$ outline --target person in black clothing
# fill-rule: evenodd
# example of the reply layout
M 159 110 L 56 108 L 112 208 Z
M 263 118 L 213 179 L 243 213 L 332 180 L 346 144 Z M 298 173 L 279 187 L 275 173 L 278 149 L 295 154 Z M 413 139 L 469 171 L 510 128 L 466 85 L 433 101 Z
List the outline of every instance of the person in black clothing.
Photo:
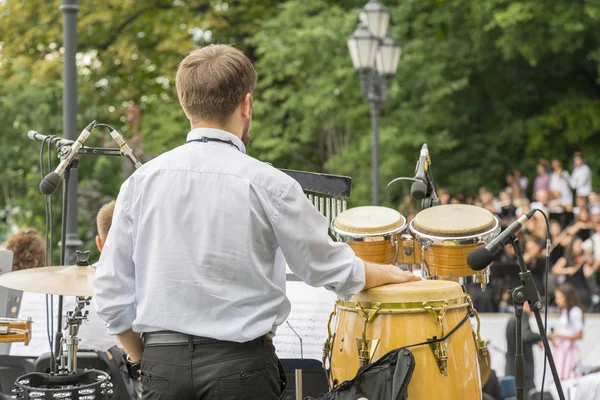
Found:
M 488 400 L 486 399 L 495 400 L 503 400 L 502 395 L 500 383 L 498 379 L 494 370 L 492 368 L 489 378 L 485 384 L 482 388 L 483 396 L 483 400 Z
M 535 388 L 534 379 L 534 360 L 532 347 L 537 344 L 541 347 L 541 336 L 537 333 L 532 332 L 529 323 L 529 317 L 532 313 L 527 303 L 524 304 L 522 323 L 523 351 L 524 390 L 526 398 L 528 398 L 528 393 Z M 506 328 L 507 347 L 505 371 L 505 376 L 515 376 L 515 363 L 516 341 L 516 318 L 512 317 L 509 321 Z
M 525 243 L 524 259 L 527 265 L 527 267 L 532 273 L 536 287 L 540 295 L 544 296 L 546 292 L 544 280 L 546 265 L 546 261 L 542 251 L 543 247 L 543 243 L 542 239 L 530 236 L 526 238 Z
M 552 268 L 552 273 L 556 275 L 558 284 L 568 283 L 574 286 L 577 290 L 580 296 L 582 305 L 586 307 L 590 305 L 590 295 L 583 268 L 586 263 L 593 263 L 593 258 L 585 254 L 582 245 L 582 238 L 575 236 L 565 252 L 565 256 L 560 258 Z
M 559 221 L 555 220 L 550 220 L 550 229 L 552 244 L 552 250 L 550 255 L 550 259 L 551 265 L 554 265 L 564 254 L 565 249 L 573 238 L 567 232 L 563 232 L 562 227 Z

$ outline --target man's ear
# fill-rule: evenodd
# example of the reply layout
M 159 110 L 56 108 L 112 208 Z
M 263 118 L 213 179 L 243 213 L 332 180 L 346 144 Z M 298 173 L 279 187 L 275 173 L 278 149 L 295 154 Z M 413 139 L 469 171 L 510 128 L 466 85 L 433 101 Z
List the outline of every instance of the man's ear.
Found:
M 95 240 L 98 250 L 101 252 L 104 246 L 104 242 L 103 241 L 99 235 L 98 234 L 95 238 Z
M 247 119 L 251 117 L 252 111 L 252 95 L 248 92 L 244 97 L 242 101 L 241 106 L 242 116 Z

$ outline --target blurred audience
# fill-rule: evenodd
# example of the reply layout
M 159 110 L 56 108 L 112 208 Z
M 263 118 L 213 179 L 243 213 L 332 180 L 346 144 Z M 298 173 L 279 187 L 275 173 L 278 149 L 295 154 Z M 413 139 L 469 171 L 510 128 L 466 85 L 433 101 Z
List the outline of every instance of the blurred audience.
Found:
M 546 240 L 547 228 L 546 221 L 540 213 L 535 213 L 519 235 L 528 268 L 532 271 L 537 288 L 541 296 L 547 295 L 552 307 L 557 307 L 554 303 L 554 292 L 561 284 L 568 283 L 575 288 L 584 307 L 590 312 L 600 312 L 600 195 L 593 191 L 591 170 L 580 152 L 574 152 L 572 170 L 570 174 L 558 158 L 551 161 L 542 158 L 537 162 L 535 178 L 530 188 L 528 178 L 518 169 L 505 174 L 505 187 L 495 195 L 488 187 L 480 187 L 475 200 L 461 193 L 453 194 L 444 189 L 440 190 L 444 197 L 444 204 L 473 204 L 488 209 L 498 217 L 503 230 L 529 209 L 535 208 L 543 210 L 549 218 L 551 246 L 548 281 L 546 285 Z M 518 279 L 518 266 L 511 246 L 506 246 L 505 251 L 498 254 L 492 266 L 492 279 L 489 290 L 494 291 L 494 308 L 502 312 L 511 311 L 511 304 L 504 291 L 514 286 Z M 492 309 L 487 302 L 485 308 Z M 528 198 L 528 189 L 532 190 Z

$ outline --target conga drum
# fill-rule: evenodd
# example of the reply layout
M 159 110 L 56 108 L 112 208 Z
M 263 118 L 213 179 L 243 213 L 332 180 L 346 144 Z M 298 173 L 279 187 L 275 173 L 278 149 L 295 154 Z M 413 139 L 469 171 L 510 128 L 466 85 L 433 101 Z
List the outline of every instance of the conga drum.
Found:
M 366 261 L 383 264 L 396 264 L 402 241 L 402 235 L 407 227 L 406 219 L 397 211 L 390 208 L 375 206 L 365 206 L 348 209 L 337 216 L 333 221 L 332 230 L 337 238 L 350 246 L 358 257 Z
M 423 255 L 423 269 L 427 279 L 453 280 L 461 284 L 479 283 L 484 289 L 489 281 L 489 268 L 479 271 L 472 271 L 467 264 L 467 255 L 477 248 L 483 247 L 493 239 L 500 231 L 500 222 L 490 211 L 480 207 L 468 205 L 443 205 L 426 209 L 418 213 L 410 224 L 410 230 L 420 242 Z
M 330 336 L 326 345 L 330 367 L 330 382 L 333 387 L 354 377 L 361 366 L 375 361 L 393 349 L 407 347 L 413 352 L 416 364 L 408 389 L 408 399 L 415 400 L 446 399 L 450 400 L 481 399 L 481 382 L 477 346 L 469 316 L 476 314 L 468 297 L 459 284 L 451 281 L 424 280 L 413 282 L 386 285 L 370 289 L 354 296 L 347 303 L 338 299 L 333 315 L 337 313 L 337 321 L 334 332 L 329 326 Z

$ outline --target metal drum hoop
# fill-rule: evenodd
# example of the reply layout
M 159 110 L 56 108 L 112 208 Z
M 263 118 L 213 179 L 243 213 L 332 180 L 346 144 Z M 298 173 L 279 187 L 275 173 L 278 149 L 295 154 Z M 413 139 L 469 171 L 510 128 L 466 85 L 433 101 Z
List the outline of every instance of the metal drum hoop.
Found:
M 379 232 L 373 233 L 360 233 L 348 232 L 338 228 L 334 226 L 334 220 L 331 224 L 331 229 L 339 239 L 344 242 L 349 241 L 353 241 L 360 242 L 364 241 L 369 238 L 376 238 L 381 237 L 383 241 L 387 240 L 391 240 L 393 236 L 401 233 L 405 232 L 408 225 L 405 218 L 403 223 L 400 227 L 390 231 Z
M 442 309 L 450 310 L 468 307 L 470 303 L 466 295 L 461 297 L 452 299 L 444 300 L 415 301 L 409 302 L 349 302 L 337 301 L 337 309 L 352 312 L 358 312 L 359 309 L 365 311 L 378 310 L 378 314 L 391 314 L 414 313 L 427 313 L 429 308 L 434 311 L 438 311 Z
M 452 245 L 457 245 L 476 244 L 482 242 L 487 243 L 500 233 L 501 229 L 499 219 L 495 216 L 493 216 L 495 222 L 493 226 L 486 231 L 477 234 L 458 236 L 437 236 L 420 232 L 414 225 L 414 220 L 411 221 L 409 225 L 409 229 L 419 241 L 422 247 L 425 249 L 432 245 L 451 245 L 446 242 L 452 242 Z
M 427 277 L 428 280 L 444 280 L 449 281 L 456 282 L 462 285 L 469 284 L 483 284 L 487 286 L 490 280 L 489 273 L 489 267 L 483 270 L 478 274 L 468 276 L 460 277 L 437 276 L 437 275 Z
M 93 369 L 89 369 L 76 374 L 57 375 L 35 372 L 29 373 L 18 378 L 15 383 L 15 388 L 12 390 L 13 394 L 13 399 L 21 399 L 26 400 L 30 399 L 41 400 L 45 399 L 50 400 L 61 399 L 84 400 L 102 400 L 112 398 L 113 392 L 113 385 L 107 372 Z

